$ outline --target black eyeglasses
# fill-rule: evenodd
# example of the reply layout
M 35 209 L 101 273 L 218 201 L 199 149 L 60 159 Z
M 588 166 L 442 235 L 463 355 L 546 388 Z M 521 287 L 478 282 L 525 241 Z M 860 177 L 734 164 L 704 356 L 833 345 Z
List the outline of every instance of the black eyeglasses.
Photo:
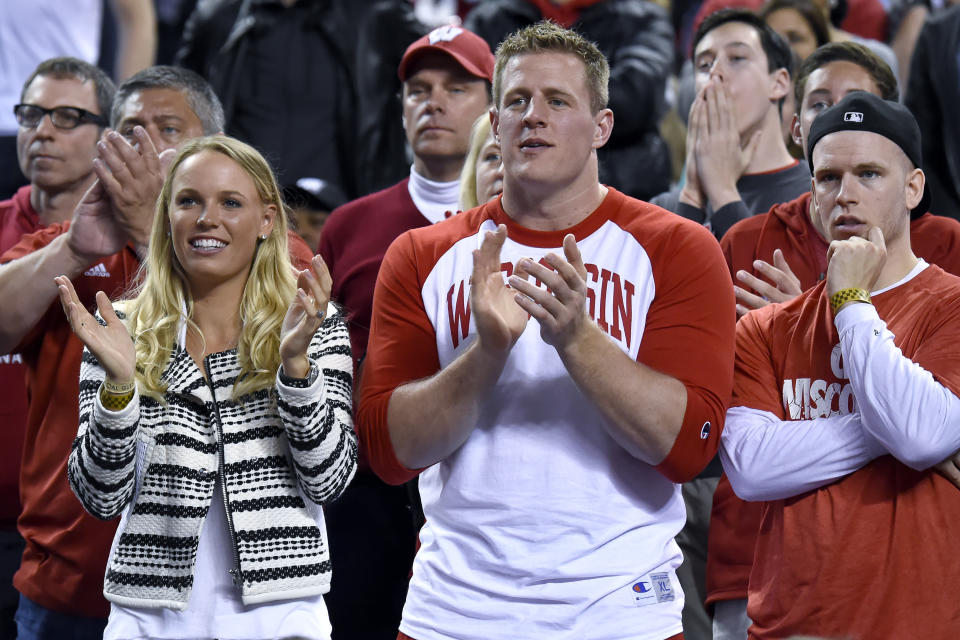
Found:
M 107 121 L 101 116 L 77 107 L 60 107 L 49 109 L 29 104 L 17 104 L 14 108 L 14 113 L 19 125 L 29 128 L 34 128 L 38 126 L 44 116 L 49 114 L 52 122 L 55 127 L 68 130 L 73 129 L 85 123 L 91 123 L 103 127 L 107 126 Z

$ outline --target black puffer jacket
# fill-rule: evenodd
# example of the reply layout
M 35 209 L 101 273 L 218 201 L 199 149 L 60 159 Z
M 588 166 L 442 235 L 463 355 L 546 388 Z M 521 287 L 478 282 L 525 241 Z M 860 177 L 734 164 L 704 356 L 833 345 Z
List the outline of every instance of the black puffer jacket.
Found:
M 673 51 L 673 31 L 667 12 L 649 0 L 605 0 L 583 9 L 572 28 L 598 45 L 610 63 L 609 106 L 614 112 L 615 122 L 610 141 L 599 152 L 601 181 L 635 197 L 645 200 L 669 188 L 671 167 L 668 148 L 659 133 L 659 122 L 665 110 L 665 85 L 671 68 Z M 542 17 L 538 7 L 525 0 L 485 0 L 468 15 L 465 26 L 485 39 L 494 51 L 503 38 L 518 29 L 539 21 Z

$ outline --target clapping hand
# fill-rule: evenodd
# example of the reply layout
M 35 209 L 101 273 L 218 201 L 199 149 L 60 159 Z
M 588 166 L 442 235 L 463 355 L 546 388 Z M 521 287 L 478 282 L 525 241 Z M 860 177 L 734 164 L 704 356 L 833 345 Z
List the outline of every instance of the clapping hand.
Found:
M 517 275 L 511 276 L 510 283 L 521 295 L 516 296 L 518 304 L 540 323 L 542 339 L 557 349 L 561 349 L 573 342 L 584 328 L 592 324 L 586 310 L 586 269 L 573 234 L 567 234 L 563 240 L 564 259 L 553 253 L 546 254 L 545 259 L 550 268 L 526 258 L 520 261 L 520 270 L 545 284 L 549 289 L 543 289 Z
M 135 368 L 135 353 L 134 344 L 126 327 L 115 313 L 108 297 L 103 291 L 98 291 L 96 295 L 97 307 L 106 324 L 102 325 L 81 303 L 69 278 L 60 276 L 54 279 L 58 286 L 61 303 L 72 330 L 99 362 L 106 374 L 107 380 L 118 383 L 134 382 Z
M 502 353 L 508 351 L 519 338 L 526 326 L 529 314 L 515 301 L 516 292 L 506 285 L 501 274 L 500 252 L 507 237 L 506 225 L 499 225 L 495 232 L 486 232 L 480 248 L 473 252 L 473 269 L 471 281 L 470 304 L 476 327 L 479 345 L 483 348 Z
M 292 378 L 304 378 L 308 376 L 310 367 L 307 350 L 314 335 L 321 325 L 326 315 L 332 284 L 332 279 L 322 258 L 318 255 L 313 258 L 309 269 L 298 272 L 297 279 L 298 290 L 288 309 L 281 328 L 280 354 L 284 373 Z
M 133 129 L 134 146 L 116 131 L 108 131 L 98 143 L 98 157 L 94 162 L 94 169 L 110 200 L 117 224 L 123 229 L 127 237 L 138 247 L 147 247 L 157 199 L 162 188 L 166 167 L 172 159 L 173 153 L 162 161 L 151 139 L 143 127 L 138 126 Z

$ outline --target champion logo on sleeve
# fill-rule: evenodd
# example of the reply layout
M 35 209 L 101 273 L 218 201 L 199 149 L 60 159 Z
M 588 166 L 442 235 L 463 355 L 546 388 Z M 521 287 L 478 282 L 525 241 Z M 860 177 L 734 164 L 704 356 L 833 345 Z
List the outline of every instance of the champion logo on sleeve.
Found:
M 84 272 L 84 276 L 109 277 L 111 276 L 110 272 L 106 269 L 105 265 L 101 262 Z

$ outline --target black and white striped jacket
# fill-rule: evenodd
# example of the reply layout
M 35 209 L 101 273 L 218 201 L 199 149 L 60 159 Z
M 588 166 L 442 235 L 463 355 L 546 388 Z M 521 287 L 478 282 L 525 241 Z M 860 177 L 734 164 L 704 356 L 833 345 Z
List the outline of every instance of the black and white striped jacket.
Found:
M 85 349 L 80 372 L 80 424 L 68 464 L 69 483 L 87 511 L 102 520 L 123 516 L 111 549 L 103 591 L 108 600 L 125 606 L 187 608 L 200 532 L 219 479 L 224 488 L 227 523 L 234 541 L 234 566 L 223 568 L 231 573 L 246 605 L 321 594 L 329 590 L 331 571 L 325 528 L 319 506 L 339 496 L 353 477 L 358 450 L 351 417 L 352 365 L 349 339 L 343 316 L 330 304 L 328 317 L 314 336 L 308 354 L 318 374 L 311 385 L 300 388 L 283 384 L 278 376 L 276 386 L 245 396 L 236 403 L 230 396 L 239 371 L 235 349 L 205 357 L 207 380 L 184 349 L 178 346 L 163 377 L 168 384 L 164 405 L 138 393 L 125 409 L 114 413 L 102 407 L 98 390 L 106 374 L 94 357 Z

